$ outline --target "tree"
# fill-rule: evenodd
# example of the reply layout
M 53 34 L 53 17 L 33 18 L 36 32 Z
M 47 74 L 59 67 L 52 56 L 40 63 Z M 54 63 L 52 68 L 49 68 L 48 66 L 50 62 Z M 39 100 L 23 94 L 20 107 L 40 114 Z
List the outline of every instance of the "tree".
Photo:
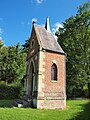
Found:
M 24 52 L 28 53 L 29 47 L 29 41 L 30 43 L 29 39 L 24 42 L 26 43 L 22 45 Z
M 90 80 L 90 2 L 88 2 L 80 6 L 79 7 L 76 15 L 71 17 L 64 22 L 63 25 L 64 28 L 59 28 L 60 35 L 58 35 L 58 41 L 59 43 L 67 54 L 67 93 L 68 97 L 80 96 L 80 94 L 84 94 L 83 91 L 85 87 L 85 86 Z
M 4 63 L 3 59 L 6 55 L 7 53 L 6 46 L 5 48 L 4 44 L 2 40 L 0 40 L 0 80 L 3 78 L 4 74 L 4 69 L 5 69 L 3 65 L 4 65 Z
M 0 49 L 0 79 L 1 81 L 5 81 L 6 83 L 10 83 L 15 82 L 13 83 L 19 82 L 20 82 L 20 81 L 23 77 L 25 73 L 25 69 L 26 67 L 25 65 L 26 55 L 25 51 L 24 53 L 21 47 L 20 49 L 20 44 L 18 43 L 17 45 L 6 47 L 2 47 L 2 49 Z
M 4 46 L 4 44 L 2 40 L 0 40 L 0 48 Z

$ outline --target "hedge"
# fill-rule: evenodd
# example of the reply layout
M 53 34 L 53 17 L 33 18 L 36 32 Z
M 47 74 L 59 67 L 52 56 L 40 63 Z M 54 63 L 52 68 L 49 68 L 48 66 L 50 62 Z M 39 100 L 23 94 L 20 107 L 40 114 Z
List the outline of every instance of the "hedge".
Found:
M 0 99 L 15 99 L 20 98 L 21 92 L 21 87 L 19 86 L 10 86 L 2 84 L 0 84 Z

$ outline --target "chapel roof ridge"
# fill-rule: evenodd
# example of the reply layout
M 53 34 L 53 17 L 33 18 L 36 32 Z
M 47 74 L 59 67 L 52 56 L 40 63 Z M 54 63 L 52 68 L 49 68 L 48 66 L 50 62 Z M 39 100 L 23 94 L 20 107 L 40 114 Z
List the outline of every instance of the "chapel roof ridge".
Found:
M 48 16 L 46 19 L 46 24 L 44 25 L 36 24 L 36 21 L 33 21 L 33 25 L 35 26 L 39 39 L 42 47 L 42 49 L 53 52 L 61 54 L 65 54 L 64 55 L 66 54 L 61 47 L 55 38 L 53 34 L 50 29 L 49 18 Z

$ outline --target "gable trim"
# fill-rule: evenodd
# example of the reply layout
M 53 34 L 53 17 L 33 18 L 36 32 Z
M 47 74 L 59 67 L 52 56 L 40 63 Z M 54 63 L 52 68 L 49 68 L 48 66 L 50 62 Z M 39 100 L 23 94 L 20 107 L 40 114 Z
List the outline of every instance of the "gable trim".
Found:
M 64 53 L 60 52 L 47 49 L 43 48 L 42 47 L 43 52 L 45 49 L 45 51 L 58 54 L 66 55 L 66 53 Z

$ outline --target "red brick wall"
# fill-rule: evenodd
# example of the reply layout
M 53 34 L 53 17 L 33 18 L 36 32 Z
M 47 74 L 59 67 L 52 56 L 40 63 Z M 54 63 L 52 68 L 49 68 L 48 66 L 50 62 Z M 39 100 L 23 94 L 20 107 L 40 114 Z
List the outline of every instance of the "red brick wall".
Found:
M 44 89 L 43 90 L 46 94 L 46 96 L 59 96 L 63 97 L 64 96 L 65 88 L 65 55 L 53 53 L 47 52 L 45 52 L 45 58 L 44 59 L 45 65 L 42 67 L 45 68 L 45 72 L 42 73 L 45 75 L 45 79 L 43 79 L 44 85 Z M 51 80 L 51 67 L 53 63 L 54 60 L 55 62 L 55 63 L 57 66 L 57 81 Z M 56 94 L 49 95 L 49 91 L 51 93 L 58 93 Z

